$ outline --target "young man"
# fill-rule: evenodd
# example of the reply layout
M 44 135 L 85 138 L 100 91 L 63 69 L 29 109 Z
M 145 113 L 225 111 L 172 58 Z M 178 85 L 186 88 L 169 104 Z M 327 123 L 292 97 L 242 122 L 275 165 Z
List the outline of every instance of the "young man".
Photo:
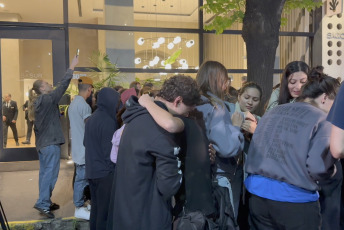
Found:
M 6 149 L 7 141 L 8 129 L 9 125 L 12 130 L 13 134 L 16 144 L 16 146 L 19 146 L 17 129 L 16 126 L 16 122 L 18 114 L 18 110 L 16 101 L 11 100 L 11 94 L 9 93 L 5 95 L 5 101 L 4 101 L 2 106 L 3 112 L 3 130 L 4 142 L 4 146 Z
M 89 183 L 85 177 L 85 148 L 83 144 L 83 139 L 85 131 L 85 122 L 87 118 L 91 115 L 91 107 L 86 103 L 86 99 L 90 96 L 93 88 L 93 81 L 88 77 L 80 77 L 78 81 L 79 82 L 78 87 L 79 92 L 78 94 L 71 103 L 68 109 L 68 115 L 70 120 L 71 138 L 72 158 L 75 164 L 75 172 L 74 189 L 73 200 L 75 207 L 75 217 L 87 220 L 89 220 L 90 216 L 90 212 L 84 205 L 83 193 L 84 189 Z
M 178 190 L 182 181 L 182 176 L 180 168 L 180 163 L 177 157 L 179 153 L 180 147 L 176 144 L 174 135 L 166 131 L 166 127 L 160 127 L 145 108 L 139 105 L 137 98 L 133 96 L 126 102 L 126 111 L 122 117 L 126 126 L 123 131 L 119 148 L 115 175 L 109 213 L 109 219 L 107 229 L 111 229 L 115 230 L 119 229 L 162 230 L 170 230 L 172 221 L 171 206 L 171 198 Z M 190 77 L 178 75 L 165 81 L 160 93 L 160 102 L 157 102 L 158 105 L 173 114 L 184 115 L 188 114 L 193 109 L 200 98 L 196 82 Z

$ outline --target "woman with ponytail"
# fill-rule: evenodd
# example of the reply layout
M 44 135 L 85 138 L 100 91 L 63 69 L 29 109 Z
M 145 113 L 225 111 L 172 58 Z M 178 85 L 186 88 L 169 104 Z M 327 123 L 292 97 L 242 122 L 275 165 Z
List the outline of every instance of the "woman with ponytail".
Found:
M 36 148 L 38 152 L 40 165 L 39 174 L 39 197 L 34 207 L 36 209 L 42 214 L 50 218 L 54 218 L 54 215 L 51 211 L 58 209 L 59 205 L 51 202 L 51 195 L 57 180 L 60 166 L 60 146 L 65 142 L 59 118 L 60 112 L 59 113 L 58 103 L 68 87 L 73 75 L 73 71 L 78 62 L 78 56 L 75 56 L 72 61 L 68 70 L 58 86 L 53 91 L 53 87 L 47 82 L 43 80 L 37 80 L 33 83 L 33 87 L 30 93 L 29 116 L 34 122 L 34 130 L 36 138 Z

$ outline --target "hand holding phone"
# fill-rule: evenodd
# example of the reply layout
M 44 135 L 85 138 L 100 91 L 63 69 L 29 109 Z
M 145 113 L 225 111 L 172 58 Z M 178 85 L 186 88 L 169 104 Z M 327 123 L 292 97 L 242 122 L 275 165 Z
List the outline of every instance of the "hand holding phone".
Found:
M 80 50 L 81 49 L 77 49 L 76 54 L 76 56 L 79 56 Z

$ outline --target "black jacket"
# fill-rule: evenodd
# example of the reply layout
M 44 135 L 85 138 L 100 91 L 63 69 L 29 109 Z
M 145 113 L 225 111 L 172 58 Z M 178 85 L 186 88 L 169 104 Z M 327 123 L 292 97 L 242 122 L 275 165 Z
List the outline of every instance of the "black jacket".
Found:
M 91 179 L 95 179 L 104 177 L 115 170 L 115 164 L 110 161 L 110 154 L 112 146 L 111 142 L 114 132 L 119 128 L 116 119 L 116 115 L 118 108 L 120 97 L 119 93 L 111 88 L 104 88 L 98 92 L 97 104 L 98 108 L 90 117 L 86 122 L 85 127 L 84 141 L 85 151 L 86 174 L 86 178 Z
M 68 69 L 64 77 L 59 84 L 51 93 L 45 94 L 40 95 L 33 104 L 35 111 L 34 129 L 36 138 L 36 147 L 38 151 L 42 148 L 51 145 L 57 145 L 64 144 L 65 141 L 60 121 L 60 113 L 58 103 L 68 87 L 69 84 L 73 75 L 73 70 Z
M 172 217 L 171 212 L 171 197 L 176 193 L 180 186 L 182 176 L 178 167 L 177 156 L 179 149 L 174 140 L 174 136 L 157 125 L 147 110 L 139 105 L 136 97 L 132 96 L 126 103 L 126 110 L 122 117 L 126 126 L 122 134 L 119 148 L 113 189 L 111 197 L 113 199 L 110 204 L 108 227 L 107 229 L 122 230 L 171 230 Z M 166 109 L 165 105 L 158 103 L 158 105 Z
M 7 117 L 6 118 L 6 123 L 9 123 L 13 121 L 11 120 L 17 120 L 18 112 L 17 103 L 15 101 L 11 100 L 10 102 L 10 106 L 8 107 L 6 106 L 7 102 L 5 100 L 2 105 L 3 112 L 3 116 Z

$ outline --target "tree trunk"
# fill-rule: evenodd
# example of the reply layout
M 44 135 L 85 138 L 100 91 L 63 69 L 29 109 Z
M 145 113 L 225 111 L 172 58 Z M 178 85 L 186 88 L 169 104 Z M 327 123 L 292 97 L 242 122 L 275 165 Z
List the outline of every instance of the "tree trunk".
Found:
M 252 81 L 260 85 L 263 91 L 262 100 L 258 109 L 257 114 L 263 115 L 264 107 L 272 92 L 273 77 L 273 73 L 276 50 L 279 43 L 279 32 L 281 20 L 281 14 L 286 0 L 246 0 L 246 9 L 243 24 L 242 36 L 246 44 L 247 56 L 248 81 Z

